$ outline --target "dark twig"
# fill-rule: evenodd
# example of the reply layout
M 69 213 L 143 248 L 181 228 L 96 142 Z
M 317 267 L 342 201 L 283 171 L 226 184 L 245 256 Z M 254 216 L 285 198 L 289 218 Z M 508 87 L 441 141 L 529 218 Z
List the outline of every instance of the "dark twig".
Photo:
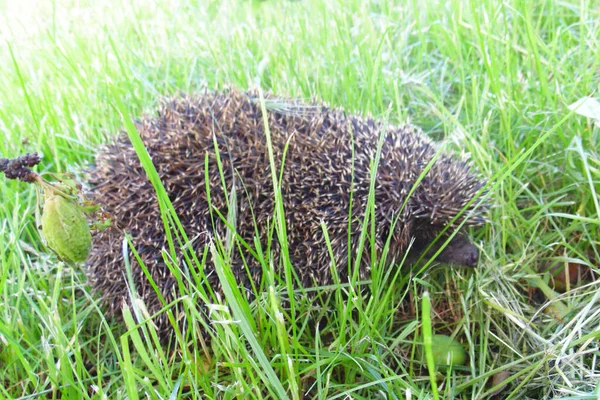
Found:
M 8 179 L 18 179 L 22 181 L 31 183 L 38 180 L 38 174 L 30 170 L 30 168 L 40 163 L 41 159 L 38 153 L 29 153 L 22 156 L 14 158 L 0 158 L 0 171 L 3 172 Z

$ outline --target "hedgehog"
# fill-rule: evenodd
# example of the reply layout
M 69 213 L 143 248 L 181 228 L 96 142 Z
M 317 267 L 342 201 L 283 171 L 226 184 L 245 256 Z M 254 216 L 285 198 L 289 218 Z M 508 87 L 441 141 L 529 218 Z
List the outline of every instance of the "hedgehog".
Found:
M 341 282 L 347 282 L 353 273 L 361 279 L 369 279 L 373 261 L 371 255 L 381 256 L 388 240 L 386 268 L 394 268 L 411 248 L 411 253 L 424 250 L 442 231 L 447 236 L 460 227 L 482 225 L 485 221 L 486 203 L 473 200 L 484 191 L 485 182 L 473 172 L 468 164 L 447 154 L 438 154 L 437 146 L 420 129 L 409 123 L 394 126 L 386 122 L 346 112 L 317 101 L 307 102 L 266 93 L 261 101 L 258 91 L 226 89 L 164 99 L 156 115 L 145 116 L 135 124 L 195 253 L 200 256 L 215 238 L 223 239 L 235 228 L 235 239 L 244 246 L 234 246 L 229 262 L 240 289 L 251 300 L 263 277 L 264 266 L 257 258 L 257 243 L 266 252 L 267 262 L 282 277 L 282 247 L 273 229 L 275 210 L 275 181 L 281 194 L 287 234 L 287 253 L 295 275 L 295 287 L 316 287 L 334 284 L 334 272 Z M 131 302 L 129 294 L 131 281 L 151 316 L 163 307 L 177 297 L 178 283 L 161 254 L 169 248 L 156 194 L 126 134 L 122 133 L 101 149 L 89 174 L 89 194 L 114 219 L 111 227 L 95 234 L 93 247 L 87 260 L 86 271 L 92 287 L 102 300 L 108 315 L 119 316 L 123 306 Z M 478 263 L 478 250 L 460 231 L 438 257 L 442 261 L 469 266 Z M 372 216 L 376 237 L 366 241 L 359 263 L 355 264 L 373 176 L 375 205 Z M 129 253 L 132 281 L 128 280 L 123 255 L 124 233 L 128 235 L 158 290 L 160 297 L 133 255 Z M 210 254 L 204 264 L 205 281 L 217 294 L 222 290 Z M 159 313 L 153 321 L 159 332 L 167 337 L 172 329 L 165 313 Z M 228 215 L 235 215 L 234 228 L 226 221 Z M 325 239 L 324 226 L 329 238 L 330 250 Z

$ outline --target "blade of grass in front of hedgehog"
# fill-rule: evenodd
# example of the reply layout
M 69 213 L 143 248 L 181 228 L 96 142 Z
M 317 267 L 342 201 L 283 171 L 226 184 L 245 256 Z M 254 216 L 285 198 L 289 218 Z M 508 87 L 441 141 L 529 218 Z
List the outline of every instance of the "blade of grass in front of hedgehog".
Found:
M 336 265 L 335 256 L 331 244 L 331 240 L 327 230 L 327 227 L 324 221 L 320 221 L 324 239 L 331 262 L 330 266 L 333 285 L 335 292 L 335 303 L 337 310 L 337 312 L 341 319 L 339 324 L 340 328 L 338 331 L 340 336 L 345 334 L 345 328 L 346 320 L 349 315 L 344 311 L 344 300 L 342 296 L 342 287 L 339 275 L 338 266 Z
M 122 252 L 125 266 L 126 278 L 128 282 L 129 295 L 132 305 L 141 328 L 145 330 L 145 323 L 149 324 L 150 335 L 158 352 L 160 353 L 161 359 L 165 359 L 165 354 L 162 348 L 151 320 L 160 313 L 166 312 L 170 323 L 177 339 L 180 343 L 184 343 L 183 337 L 175 318 L 172 308 L 177 306 L 181 299 L 175 299 L 169 303 L 167 303 L 157 284 L 136 249 L 129 234 L 126 234 L 123 240 L 123 248 Z M 163 308 L 152 315 L 148 315 L 148 311 L 144 309 L 146 315 L 140 311 L 143 311 L 136 305 L 139 300 L 132 273 L 131 266 L 129 259 L 129 250 L 132 253 L 137 263 L 161 304 Z M 163 254 L 165 264 L 171 271 L 179 267 L 172 264 L 167 260 L 166 255 Z M 149 336 L 147 331 L 145 337 Z
M 119 92 L 115 87 L 111 87 L 111 93 L 116 106 L 117 111 L 121 114 L 123 123 L 127 134 L 139 158 L 140 162 L 156 192 L 160 213 L 164 228 L 165 235 L 168 243 L 170 256 L 174 260 L 178 259 L 175 243 L 173 239 L 173 233 L 178 241 L 179 248 L 187 250 L 183 253 L 189 256 L 188 260 L 193 260 L 198 266 L 200 264 L 196 254 L 190 247 L 185 245 L 191 243 L 184 228 L 161 181 L 157 171 L 153 164 L 152 160 L 131 118 L 127 109 L 123 103 Z M 170 271 L 174 274 L 182 295 L 186 292 L 183 284 L 179 267 Z
M 215 247 L 226 255 L 225 259 L 228 265 L 230 265 L 232 253 L 236 247 L 234 241 L 237 235 L 236 229 L 237 207 L 237 197 L 235 194 L 235 181 L 232 181 L 231 197 L 228 197 L 227 204 L 227 214 L 226 219 L 222 214 L 218 208 L 213 205 L 211 199 L 209 159 L 207 153 L 205 160 L 205 169 L 204 173 L 207 198 L 208 205 L 213 226 L 213 231 L 218 232 L 217 227 L 213 213 L 217 214 L 217 216 L 226 226 L 225 238 L 219 238 L 217 234 L 212 240 Z M 215 138 L 214 141 L 214 148 L 216 155 L 217 163 L 220 176 L 223 193 L 227 193 L 227 189 L 222 166 L 220 162 L 219 149 Z M 251 312 L 248 302 L 243 298 L 239 304 L 245 315 L 252 325 L 252 331 L 256 333 L 256 326 L 251 316 Z M 238 288 L 238 283 L 234 275 L 233 289 L 240 298 L 243 297 Z M 235 175 L 231 175 L 233 180 Z
M 390 239 L 389 237 L 384 249 L 384 255 L 380 261 L 378 268 L 382 271 L 386 271 L 385 274 L 379 274 L 377 279 L 381 279 L 381 284 L 377 286 L 377 290 L 369 298 L 367 305 L 367 311 L 370 315 L 369 321 L 371 321 L 373 327 L 381 327 L 381 324 L 386 323 L 393 324 L 395 312 L 402 306 L 403 301 L 410 291 L 409 283 L 411 278 L 411 272 L 403 274 L 403 268 L 406 264 L 410 249 L 410 245 L 405 252 L 402 260 L 387 260 L 386 252 L 390 244 Z M 385 307 L 386 304 L 396 304 L 392 307 Z M 376 334 L 380 332 L 380 329 L 375 329 Z M 384 264 L 386 261 L 394 264 Z M 387 265 L 389 265 L 388 269 L 383 268 Z M 398 295 L 399 289 L 403 291 Z M 385 340 L 382 336 L 380 340 Z
M 425 353 L 427 368 L 430 380 L 432 392 L 434 400 L 440 399 L 439 398 L 436 376 L 436 368 L 434 360 L 432 345 L 432 338 L 433 334 L 431 322 L 431 302 L 429 292 L 425 291 L 422 296 L 422 329 L 423 345 Z
M 276 375 L 263 350 L 257 340 L 251 324 L 248 317 L 239 304 L 245 301 L 237 289 L 235 278 L 230 266 L 226 263 L 215 246 L 211 242 L 210 247 L 211 254 L 214 262 L 214 266 L 220 281 L 226 298 L 237 324 L 242 331 L 262 369 L 250 358 L 247 360 L 269 389 L 269 391 L 274 391 L 273 395 L 280 399 L 289 399 L 285 390 Z
M 276 294 L 274 285 L 269 285 L 268 290 L 268 304 L 271 311 L 275 327 L 275 334 L 283 366 L 283 369 L 287 375 L 290 395 L 291 394 L 292 399 L 299 400 L 298 380 L 293 362 L 290 353 L 290 344 L 289 335 L 285 325 L 285 321 L 278 295 Z
M 148 379 L 139 379 L 146 385 L 152 385 L 151 381 L 156 380 L 160 388 L 160 392 L 167 393 L 173 389 L 167 383 L 163 371 L 163 366 L 159 364 L 160 357 L 151 356 L 146 349 L 147 339 L 143 339 L 140 333 L 140 328 L 146 338 L 148 337 L 148 331 L 150 328 L 144 324 L 140 324 L 136 323 L 137 316 L 134 318 L 129 306 L 125 303 L 122 314 L 125 324 L 129 330 L 122 336 L 127 342 L 127 344 L 132 343 L 136 351 L 136 356 L 139 357 L 144 364 L 150 371 L 153 375 L 145 376 Z M 140 306 L 134 303 L 135 308 Z M 147 383 L 142 381 L 150 381 Z M 139 311 L 134 312 L 138 313 Z
M 268 268 L 268 287 L 266 288 L 268 293 L 268 303 L 272 313 L 272 318 L 275 325 L 275 333 L 277 344 L 279 347 L 281 360 L 288 378 L 289 391 L 293 399 L 299 400 L 300 392 L 298 386 L 299 379 L 296 372 L 296 365 L 293 363 L 290 348 L 290 337 L 285 322 L 284 314 L 281 308 L 281 302 L 279 298 L 279 294 L 275 294 L 275 285 L 274 268 Z M 285 163 L 285 156 L 287 152 L 290 137 L 287 142 L 283 153 L 281 165 L 281 170 L 279 178 L 279 182 L 281 182 Z M 298 290 L 302 291 L 304 290 L 301 286 Z M 292 340 L 292 345 L 295 343 Z
M 126 234 L 123 241 L 123 256 L 125 267 L 126 277 L 128 281 L 129 293 L 131 300 L 132 307 L 140 328 L 144 331 L 144 336 L 151 339 L 158 354 L 160 360 L 167 359 L 166 354 L 162 348 L 154 325 L 152 320 L 160 313 L 166 312 L 175 336 L 180 343 L 185 343 L 183 336 L 172 309 L 177 310 L 177 306 L 181 303 L 181 299 L 177 298 L 173 299 L 170 303 L 167 303 L 150 272 L 143 261 L 135 248 L 130 235 Z M 134 283 L 128 249 L 132 253 L 139 267 L 143 272 L 146 278 L 162 304 L 162 309 L 157 311 L 154 315 L 150 315 L 144 304 L 139 304 L 140 298 L 137 294 L 137 289 Z M 163 254 L 164 261 L 167 266 L 171 270 L 178 267 L 172 264 L 167 260 L 167 256 Z
M 130 399 L 135 400 L 139 399 L 138 392 L 139 394 L 139 390 L 136 383 L 135 374 L 129 348 L 129 342 L 127 334 L 120 337 L 122 355 L 122 359 L 119 365 L 121 370 L 123 374 L 123 382 L 126 390 Z
M 289 336 L 283 326 L 283 313 L 276 312 L 276 332 L 282 353 L 284 368 L 287 373 L 292 397 L 298 399 L 299 393 L 297 383 L 298 377 L 296 364 L 292 362 L 292 358 L 288 355 L 289 349 L 287 342 L 291 339 L 293 344 L 292 348 L 294 352 L 293 359 L 298 359 L 298 353 L 299 347 L 296 314 L 296 302 L 294 294 L 294 281 L 298 282 L 299 291 L 304 291 L 302 284 L 298 278 L 290 259 L 287 240 L 287 231 L 285 213 L 281 188 L 286 157 L 291 137 L 287 139 L 283 150 L 279 175 L 276 168 L 269 124 L 263 92 L 259 88 L 259 98 L 266 139 L 275 199 L 274 210 L 275 229 L 277 234 L 279 244 L 280 260 L 283 264 L 286 287 L 288 292 L 292 335 Z
M 275 226 L 280 248 L 280 256 L 284 269 L 284 275 L 289 298 L 290 313 L 292 332 L 292 340 L 297 341 L 297 336 L 296 319 L 294 291 L 294 278 L 293 267 L 291 264 L 288 247 L 286 222 L 280 183 L 277 177 L 277 170 L 275 166 L 275 161 L 267 112 L 263 92 L 259 87 L 259 97 L 264 129 L 267 145 L 275 202 Z M 294 349 L 298 348 L 296 343 Z M 295 354 L 296 358 L 299 355 Z
M 315 384 L 317 387 L 317 391 L 318 395 L 317 398 L 321 399 L 325 399 L 327 395 L 327 390 L 328 386 L 324 385 L 322 376 L 320 358 L 320 351 L 321 347 L 320 340 L 321 342 L 320 333 L 318 322 L 315 329 L 315 367 L 316 373 Z
M 139 302 L 133 283 L 133 278 L 131 274 L 131 267 L 126 247 L 128 246 L 155 291 L 160 297 L 160 292 L 132 243 L 130 237 L 126 237 L 123 243 L 127 277 L 129 282 L 132 307 L 125 310 L 124 318 L 128 331 L 125 335 L 131 339 L 137 354 L 152 373 L 146 377 L 158 380 L 164 394 L 174 390 L 171 377 L 174 371 L 169 371 L 170 365 L 167 355 L 168 350 L 163 349 L 152 321 L 159 313 L 166 312 L 177 340 L 174 344 L 179 344 L 183 358 L 190 358 L 186 355 L 190 350 L 171 311 L 177 306 L 181 306 L 187 317 L 188 326 L 192 325 L 195 320 L 204 329 L 209 329 L 204 317 L 196 308 L 196 304 L 191 304 L 187 297 L 175 299 L 168 304 L 164 304 L 162 309 L 151 315 L 147 311 L 144 304 Z M 200 346 L 195 348 L 201 348 L 205 357 L 210 360 L 210 352 L 202 338 L 192 337 L 194 343 L 200 342 Z M 131 317 L 135 314 L 137 322 Z M 144 335 L 139 335 L 140 330 Z M 154 352 L 154 357 L 149 355 Z M 192 328 L 190 332 L 196 332 Z
M 165 354 L 161 346 L 154 326 L 150 316 L 144 304 L 139 300 L 134 283 L 128 248 L 131 248 L 135 258 L 146 274 L 154 290 L 160 295 L 155 283 L 149 275 L 138 253 L 133 248 L 130 237 L 126 236 L 123 240 L 123 252 L 126 277 L 128 282 L 129 294 L 131 301 L 131 308 L 125 304 L 123 311 L 123 317 L 128 330 L 125 335 L 130 338 L 139 356 L 158 382 L 164 392 L 171 389 L 167 383 L 166 379 L 161 372 L 162 368 L 158 363 L 162 360 L 166 360 Z M 170 321 L 175 327 L 175 331 L 178 338 L 182 337 L 176 325 L 170 307 L 167 311 L 169 316 Z M 149 356 L 146 346 L 150 348 L 153 346 L 157 356 L 153 357 Z M 145 340 L 141 339 L 140 331 L 142 332 Z M 164 299 L 160 299 L 164 304 Z M 132 318 L 135 314 L 135 320 Z
M 124 126 L 130 140 L 151 183 L 155 190 L 166 237 L 169 248 L 169 253 L 172 260 L 178 260 L 176 247 L 173 237 L 173 233 L 178 242 L 178 246 L 182 251 L 184 257 L 188 264 L 197 267 L 197 273 L 203 275 L 202 263 L 199 261 L 195 252 L 192 247 L 187 245 L 190 241 L 184 228 L 173 206 L 148 153 L 141 138 L 134 125 L 126 107 L 124 105 L 116 88 L 112 87 L 111 90 L 117 109 L 122 116 Z M 184 279 L 189 279 L 189 276 L 182 276 L 180 267 L 169 269 L 176 280 L 181 295 L 185 295 L 188 290 L 183 282 Z M 206 292 L 203 286 L 201 285 L 196 287 L 200 292 L 206 301 L 211 294 Z
M 113 87 L 112 92 L 117 108 L 123 117 L 123 122 L 129 137 L 148 176 L 156 191 L 161 216 L 165 230 L 166 239 L 169 245 L 169 253 L 172 260 L 177 260 L 173 232 L 177 238 L 179 247 L 182 251 L 186 260 L 195 270 L 194 275 L 204 276 L 203 264 L 205 260 L 200 262 L 192 247 L 188 246 L 190 242 L 183 227 L 161 182 L 157 172 L 131 119 L 116 90 Z M 182 281 L 187 280 L 192 283 L 187 275 L 182 275 L 179 266 L 167 264 L 176 280 L 179 288 L 180 296 L 186 296 L 192 287 L 205 304 L 213 295 L 211 290 L 207 292 L 204 285 L 191 285 L 189 289 Z M 171 311 L 167 309 L 171 325 L 175 327 L 176 323 Z M 198 314 L 186 311 L 187 316 L 198 321 Z M 177 337 L 181 347 L 185 348 L 183 339 L 179 333 Z M 172 302 L 164 307 L 173 307 L 176 302 Z M 149 277 L 147 269 L 143 272 Z M 155 291 L 160 295 L 155 284 Z M 199 325 L 204 325 L 202 320 Z
M 350 319 L 354 309 L 357 311 L 367 325 L 371 325 L 369 318 L 365 318 L 365 305 L 361 291 L 360 276 L 359 274 L 367 240 L 369 241 L 369 249 L 370 253 L 369 260 L 371 264 L 369 267 L 373 278 L 373 269 L 377 267 L 379 257 L 377 253 L 378 247 L 376 243 L 377 238 L 377 234 L 375 226 L 375 210 L 376 204 L 375 195 L 375 191 L 377 180 L 377 173 L 379 166 L 384 142 L 387 134 L 388 122 L 388 118 L 384 118 L 385 123 L 380 130 L 374 159 L 370 160 L 370 171 L 369 190 L 363 218 L 361 224 L 361 229 L 357 245 L 353 245 L 352 240 L 348 244 L 349 248 L 356 254 L 353 263 L 348 263 L 348 276 L 350 282 L 346 313 Z M 376 292 L 378 283 L 371 279 L 369 280 L 371 288 Z M 357 328 L 360 333 L 365 327 L 359 324 Z M 354 213 L 351 202 L 349 213 L 350 216 Z M 353 142 L 354 132 L 350 131 L 353 149 Z M 352 220 L 350 220 L 350 228 L 352 233 Z M 351 164 L 354 166 L 354 156 Z M 386 114 L 389 117 L 389 109 Z

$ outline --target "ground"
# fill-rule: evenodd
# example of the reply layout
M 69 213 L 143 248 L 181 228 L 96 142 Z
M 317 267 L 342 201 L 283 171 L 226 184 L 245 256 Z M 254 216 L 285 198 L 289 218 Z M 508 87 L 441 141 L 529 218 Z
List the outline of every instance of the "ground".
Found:
M 149 323 L 136 330 L 133 316 L 144 309 L 124 310 L 125 324 L 107 319 L 90 291 L 80 267 L 62 263 L 43 246 L 35 224 L 36 190 L 22 183 L 0 179 L 0 397 L 5 398 L 292 398 L 312 397 L 323 398 L 597 398 L 600 311 L 598 273 L 600 218 L 599 120 L 570 112 L 569 105 L 586 96 L 598 97 L 600 77 L 600 8 L 592 1 L 509 0 L 402 2 L 370 1 L 168 1 L 56 1 L 0 4 L 0 129 L 6 139 L 0 142 L 2 157 L 40 150 L 44 156 L 41 171 L 76 171 L 91 161 L 98 146 L 124 127 L 124 120 L 153 109 L 162 95 L 226 87 L 259 87 L 289 96 L 317 98 L 350 111 L 398 122 L 409 120 L 473 165 L 488 182 L 492 206 L 487 226 L 469 232 L 482 253 L 478 267 L 471 270 L 431 264 L 426 268 L 361 283 L 378 295 L 362 298 L 354 285 L 323 289 L 324 302 L 318 306 L 299 297 L 291 309 L 280 306 L 287 293 L 285 285 L 276 285 L 248 306 L 234 291 L 211 305 L 213 319 L 222 321 L 212 343 L 206 347 L 196 336 L 185 345 L 182 338 L 168 347 L 154 341 Z M 433 332 L 453 335 L 469 354 L 467 364 L 438 375 L 411 359 L 425 320 L 421 310 L 428 292 L 432 302 Z M 180 299 L 191 319 L 197 318 L 196 297 L 190 293 Z M 543 272 L 567 267 L 573 280 Z M 219 271 L 227 275 L 226 261 Z

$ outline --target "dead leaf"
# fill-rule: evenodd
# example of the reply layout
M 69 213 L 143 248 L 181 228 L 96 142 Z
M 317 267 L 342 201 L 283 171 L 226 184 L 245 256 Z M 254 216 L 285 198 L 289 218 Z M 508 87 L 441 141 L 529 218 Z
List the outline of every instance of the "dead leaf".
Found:
M 600 102 L 592 97 L 586 96 L 568 106 L 569 109 L 573 111 L 577 114 L 600 121 Z

